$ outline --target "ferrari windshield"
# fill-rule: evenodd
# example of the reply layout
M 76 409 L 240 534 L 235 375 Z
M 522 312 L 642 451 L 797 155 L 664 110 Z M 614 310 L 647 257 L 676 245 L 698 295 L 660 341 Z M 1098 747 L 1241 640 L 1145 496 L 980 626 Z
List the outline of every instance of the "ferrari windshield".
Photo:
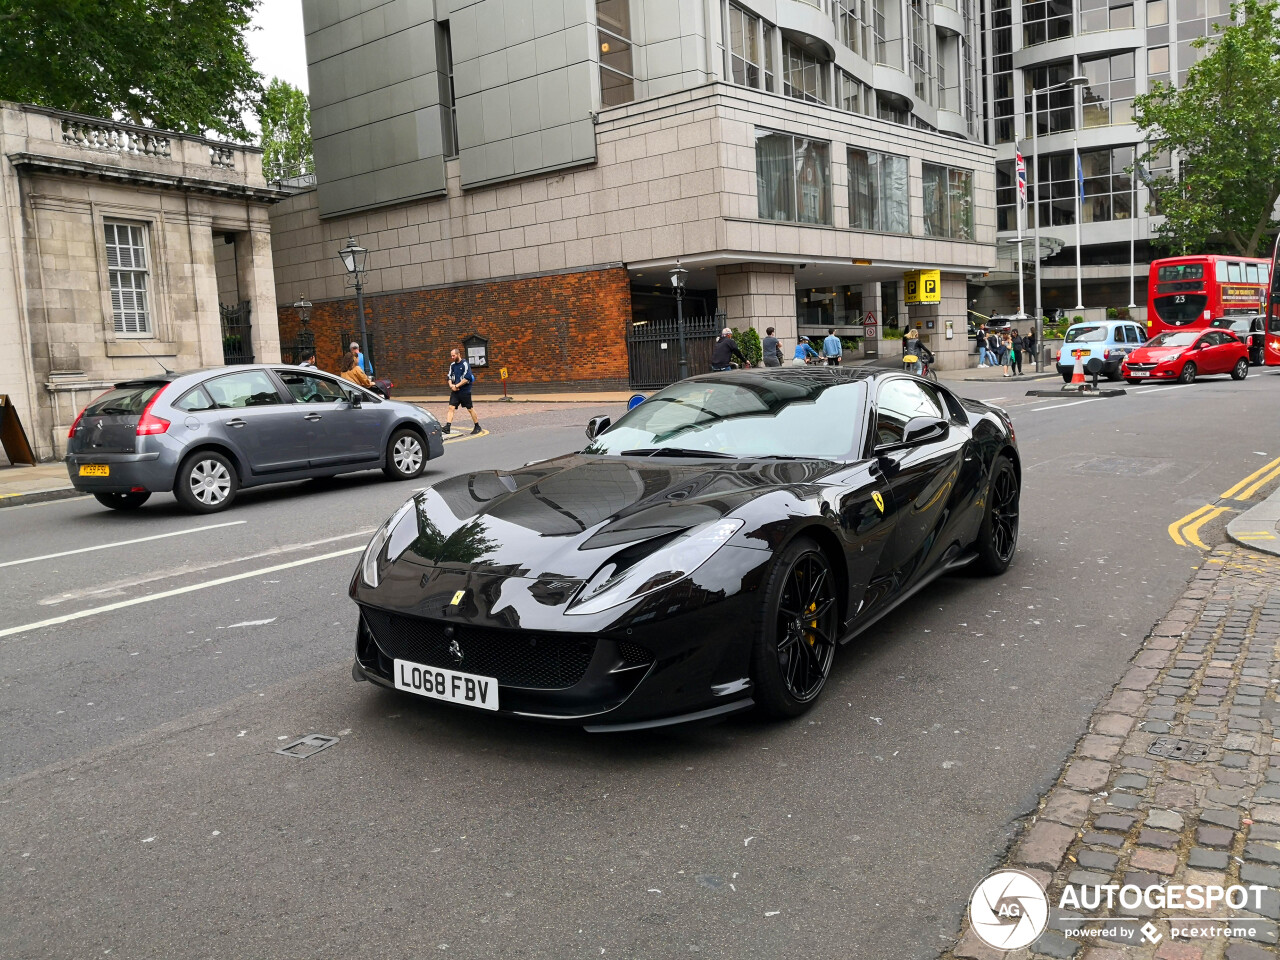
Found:
M 637 456 L 784 457 L 847 460 L 859 436 L 866 389 L 864 382 L 801 376 L 775 378 L 750 376 L 708 381 L 683 381 L 667 387 L 633 409 L 587 447 L 584 453 Z

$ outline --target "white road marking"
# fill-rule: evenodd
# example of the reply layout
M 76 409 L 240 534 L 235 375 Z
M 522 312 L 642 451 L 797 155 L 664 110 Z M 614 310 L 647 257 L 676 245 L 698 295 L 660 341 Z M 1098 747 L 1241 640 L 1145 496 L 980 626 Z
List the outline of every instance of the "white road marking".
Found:
M 128 588 L 135 588 L 147 583 L 200 573 L 225 566 L 323 545 L 354 537 L 366 537 L 372 534 L 376 528 L 369 528 L 307 542 L 281 546 L 240 557 L 197 564 L 189 564 L 166 571 L 140 576 L 135 576 L 106 584 L 58 594 L 38 601 L 40 605 L 56 605 L 67 601 L 108 594 L 121 594 Z
M 80 548 L 4 562 L 0 562 L 0 568 L 58 558 L 76 554 L 84 553 L 140 543 L 244 524 L 245 519 L 227 522 L 121 541 Z
M 275 622 L 277 618 L 272 618 L 248 621 L 244 621 L 230 625 L 225 629 L 230 629 L 242 627 L 268 625 Z
M 1028 412 L 1040 410 L 1053 409 L 1059 409 L 1082 404 L 1087 403 L 1097 402 L 1108 398 L 1102 397 L 1096 397 L 1065 403 L 1050 403 L 1045 405 L 1029 407 Z
M 181 595 L 263 575 L 353 554 L 364 551 L 365 546 L 357 546 L 328 553 L 206 581 L 72 613 L 10 628 L 0 629 L 0 638 L 86 618 L 141 604 Z

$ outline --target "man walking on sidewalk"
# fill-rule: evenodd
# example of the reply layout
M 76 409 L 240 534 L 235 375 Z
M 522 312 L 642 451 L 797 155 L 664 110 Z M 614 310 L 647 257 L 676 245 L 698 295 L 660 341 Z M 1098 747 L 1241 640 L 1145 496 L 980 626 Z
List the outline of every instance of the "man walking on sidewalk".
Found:
M 463 359 L 460 351 L 454 347 L 451 351 L 451 362 L 448 375 L 448 381 L 450 389 L 449 409 L 443 431 L 444 435 L 451 433 L 451 425 L 458 407 L 461 406 L 467 409 L 473 421 L 472 435 L 479 434 L 482 430 L 474 410 L 471 389 L 475 379 L 468 362 Z
M 824 339 L 822 353 L 826 359 L 826 363 L 833 366 L 840 365 L 842 356 L 842 343 L 839 337 L 835 335 L 834 328 L 829 328 L 828 336 Z

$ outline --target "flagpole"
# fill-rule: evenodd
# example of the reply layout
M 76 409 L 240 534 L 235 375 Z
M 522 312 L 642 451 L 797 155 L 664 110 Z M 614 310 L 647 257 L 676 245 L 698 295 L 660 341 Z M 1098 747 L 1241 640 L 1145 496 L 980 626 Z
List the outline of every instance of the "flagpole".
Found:
M 1042 320 L 1043 315 L 1041 278 L 1042 270 L 1042 252 L 1040 246 L 1040 238 L 1038 180 L 1039 176 L 1038 157 L 1038 107 L 1040 90 L 1032 89 L 1033 111 L 1032 136 L 1033 152 L 1031 168 L 1032 184 L 1032 195 L 1031 212 L 1033 228 L 1035 257 L 1035 316 L 1033 328 L 1036 347 L 1036 355 L 1034 365 L 1037 372 L 1040 368 L 1040 355 L 1044 352 L 1041 343 L 1043 333 Z
M 1077 180 L 1075 229 L 1076 239 L 1076 262 L 1077 310 L 1083 310 L 1081 254 L 1081 230 L 1083 187 L 1083 175 L 1078 147 L 1078 134 L 1073 139 L 1073 153 L 1075 161 L 1076 175 Z
M 1018 322 L 1022 324 L 1022 319 L 1025 314 L 1024 303 L 1023 260 L 1023 218 L 1025 203 L 1025 179 L 1019 183 L 1019 197 L 1017 223 L 1018 273 Z M 1018 161 L 1021 162 L 1021 153 L 1017 151 Z M 1014 174 L 1018 176 L 1018 170 Z
M 1130 244 L 1130 294 L 1128 307 L 1132 309 L 1136 308 L 1135 297 L 1135 272 L 1136 266 L 1135 257 L 1137 206 L 1137 147 L 1135 144 L 1134 153 L 1134 170 L 1131 177 Z

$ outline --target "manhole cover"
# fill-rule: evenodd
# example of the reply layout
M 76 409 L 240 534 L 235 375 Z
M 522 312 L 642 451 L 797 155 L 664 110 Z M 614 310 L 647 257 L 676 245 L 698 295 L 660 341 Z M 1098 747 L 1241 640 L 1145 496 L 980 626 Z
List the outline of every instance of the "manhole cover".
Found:
M 1160 737 L 1148 748 L 1147 753 L 1152 755 L 1180 760 L 1191 763 L 1203 761 L 1207 759 L 1209 751 L 1206 746 L 1189 740 L 1166 737 Z
M 298 739 L 279 748 L 274 752 L 278 754 L 301 759 L 305 759 L 338 742 L 338 738 L 324 735 L 313 734 Z

